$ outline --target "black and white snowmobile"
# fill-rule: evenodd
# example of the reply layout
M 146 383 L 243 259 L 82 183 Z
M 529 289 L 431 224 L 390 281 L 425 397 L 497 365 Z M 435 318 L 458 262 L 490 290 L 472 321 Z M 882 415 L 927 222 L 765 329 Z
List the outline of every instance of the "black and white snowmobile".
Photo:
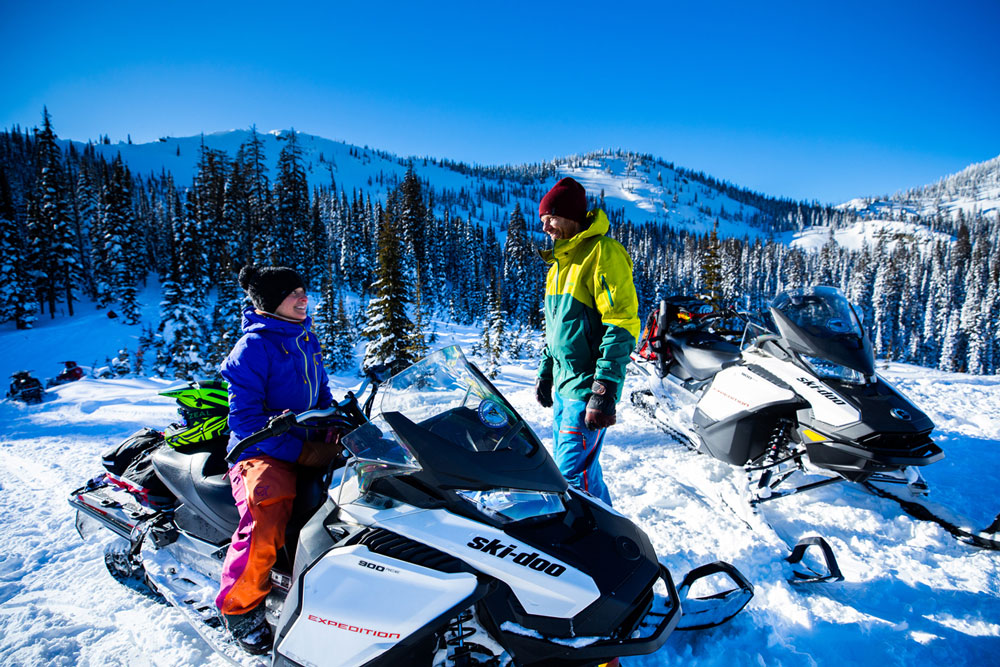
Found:
M 11 376 L 11 380 L 7 394 L 7 398 L 17 401 L 21 401 L 28 404 L 35 404 L 40 403 L 43 399 L 44 389 L 40 381 L 31 375 L 31 371 L 25 370 L 15 371 Z
M 840 481 L 901 483 L 918 495 L 928 491 L 919 469 L 943 458 L 943 451 L 931 438 L 933 423 L 921 410 L 876 373 L 871 343 L 854 308 L 837 288 L 821 286 L 785 291 L 770 303 L 771 322 L 767 328 L 732 310 L 717 310 L 694 298 L 665 299 L 648 320 L 642 340 L 632 356 L 636 367 L 650 377 L 649 385 L 632 393 L 631 402 L 680 439 L 722 461 L 745 468 L 751 475 L 752 504 Z M 721 323 L 735 319 L 746 322 L 741 334 L 720 329 Z M 797 473 L 819 473 L 820 477 L 795 485 L 791 479 Z
M 285 550 L 272 572 L 273 589 L 266 603 L 275 638 L 271 660 L 274 665 L 596 665 L 620 656 L 650 653 L 660 648 L 674 629 L 708 627 L 729 620 L 752 598 L 753 588 L 729 563 L 713 563 L 694 570 L 676 587 L 666 567 L 659 563 L 647 536 L 631 521 L 590 496 L 569 487 L 539 439 L 484 376 L 454 346 L 435 353 L 381 384 L 374 373 L 364 409 L 353 392 L 332 409 L 283 414 L 237 446 L 237 451 L 298 424 L 321 423 L 343 428 L 342 444 L 350 456 L 345 466 L 301 481 Z M 227 479 L 223 447 L 154 448 L 151 467 L 177 499 L 167 508 L 139 503 L 99 476 L 71 495 L 81 536 L 95 525 L 120 536 L 106 551 L 106 563 L 116 578 L 151 595 L 159 595 L 185 612 L 202 635 L 236 663 L 253 663 L 221 631 L 214 604 L 223 560 L 238 518 Z M 687 594 L 696 586 L 719 591 L 693 600 Z M 371 417 L 377 389 L 381 408 Z

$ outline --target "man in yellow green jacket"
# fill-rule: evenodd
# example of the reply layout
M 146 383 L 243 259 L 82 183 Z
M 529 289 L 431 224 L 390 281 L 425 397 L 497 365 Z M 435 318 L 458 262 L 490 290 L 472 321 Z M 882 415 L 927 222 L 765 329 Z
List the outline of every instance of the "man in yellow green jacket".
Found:
M 630 256 L 621 244 L 605 235 L 609 229 L 608 217 L 599 209 L 588 212 L 585 188 L 568 176 L 559 181 L 543 198 L 538 209 L 544 231 L 555 242 L 552 250 L 540 253 L 550 267 L 546 280 L 545 303 L 546 343 L 536 381 L 536 398 L 543 407 L 554 407 L 554 455 L 567 481 L 610 504 L 610 495 L 603 479 L 599 457 L 606 429 L 616 422 L 615 406 L 621 395 L 626 366 L 639 333 L 638 307 Z

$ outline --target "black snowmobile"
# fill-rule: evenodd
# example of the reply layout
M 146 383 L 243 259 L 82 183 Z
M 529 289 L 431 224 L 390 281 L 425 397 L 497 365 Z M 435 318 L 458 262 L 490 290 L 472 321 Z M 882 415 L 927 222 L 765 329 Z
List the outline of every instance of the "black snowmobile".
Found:
M 667 568 L 659 563 L 647 536 L 632 522 L 590 496 L 568 486 L 546 449 L 508 402 L 455 346 L 438 351 L 388 380 L 383 368 L 369 370 L 370 391 L 363 407 L 353 392 L 333 408 L 277 416 L 264 430 L 243 440 L 228 458 L 235 459 L 241 450 L 298 424 L 337 429 L 349 458 L 344 466 L 301 478 L 286 545 L 272 573 L 273 590 L 266 602 L 269 622 L 275 627 L 272 665 L 597 665 L 621 656 L 651 653 L 661 647 L 675 628 L 711 627 L 731 618 L 752 598 L 753 588 L 729 563 L 713 563 L 690 572 L 677 588 Z M 191 446 L 148 449 L 153 472 L 173 496 L 168 506 L 140 502 L 99 475 L 71 495 L 81 536 L 95 525 L 120 538 L 108 547 L 106 561 L 115 578 L 179 607 L 214 648 L 238 663 L 252 662 L 221 631 L 214 603 L 223 560 L 238 518 L 227 479 L 224 439 Z M 693 600 L 687 594 L 696 581 L 703 587 L 731 580 L 736 586 Z M 380 409 L 372 413 L 379 388 Z
M 931 437 L 934 425 L 924 413 L 876 373 L 871 343 L 854 308 L 838 289 L 824 286 L 785 291 L 772 300 L 767 327 L 733 310 L 717 309 L 697 299 L 678 297 L 666 300 L 649 317 L 644 335 L 632 357 L 652 381 L 632 394 L 631 402 L 692 446 L 730 464 L 742 466 L 755 478 L 752 503 L 773 499 L 839 481 L 902 483 L 921 495 L 928 491 L 919 469 L 940 460 L 945 455 Z M 785 489 L 780 486 L 799 470 L 824 474 L 821 479 Z M 728 320 L 746 325 L 734 331 L 721 326 Z
M 30 370 L 21 370 L 14 372 L 11 376 L 11 382 L 7 394 L 7 398 L 29 404 L 35 404 L 40 403 L 43 399 L 44 389 L 40 381 L 32 376 Z

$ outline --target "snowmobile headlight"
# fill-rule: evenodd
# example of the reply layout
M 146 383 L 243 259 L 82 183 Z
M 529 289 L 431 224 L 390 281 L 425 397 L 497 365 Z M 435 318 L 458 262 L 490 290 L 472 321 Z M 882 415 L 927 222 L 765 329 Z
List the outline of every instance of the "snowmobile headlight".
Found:
M 488 491 L 457 490 L 457 494 L 463 499 L 474 505 L 479 511 L 504 523 L 561 513 L 565 508 L 558 494 L 514 489 L 495 489 Z
M 819 357 L 814 357 L 802 355 L 801 358 L 819 377 L 826 379 L 832 379 L 851 384 L 863 385 L 867 382 L 864 374 L 851 368 L 841 365 Z

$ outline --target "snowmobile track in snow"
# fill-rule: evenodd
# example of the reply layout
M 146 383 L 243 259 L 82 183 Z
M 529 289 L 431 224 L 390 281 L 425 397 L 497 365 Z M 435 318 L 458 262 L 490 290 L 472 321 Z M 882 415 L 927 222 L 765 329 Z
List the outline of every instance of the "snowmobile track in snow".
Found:
M 935 514 L 927 507 L 917 502 L 903 499 L 888 491 L 880 488 L 869 482 L 863 482 L 862 486 L 874 495 L 894 501 L 910 516 L 916 519 L 935 523 L 943 528 L 960 542 L 981 548 L 1000 552 L 1000 540 L 988 538 L 963 528 L 946 519 Z

